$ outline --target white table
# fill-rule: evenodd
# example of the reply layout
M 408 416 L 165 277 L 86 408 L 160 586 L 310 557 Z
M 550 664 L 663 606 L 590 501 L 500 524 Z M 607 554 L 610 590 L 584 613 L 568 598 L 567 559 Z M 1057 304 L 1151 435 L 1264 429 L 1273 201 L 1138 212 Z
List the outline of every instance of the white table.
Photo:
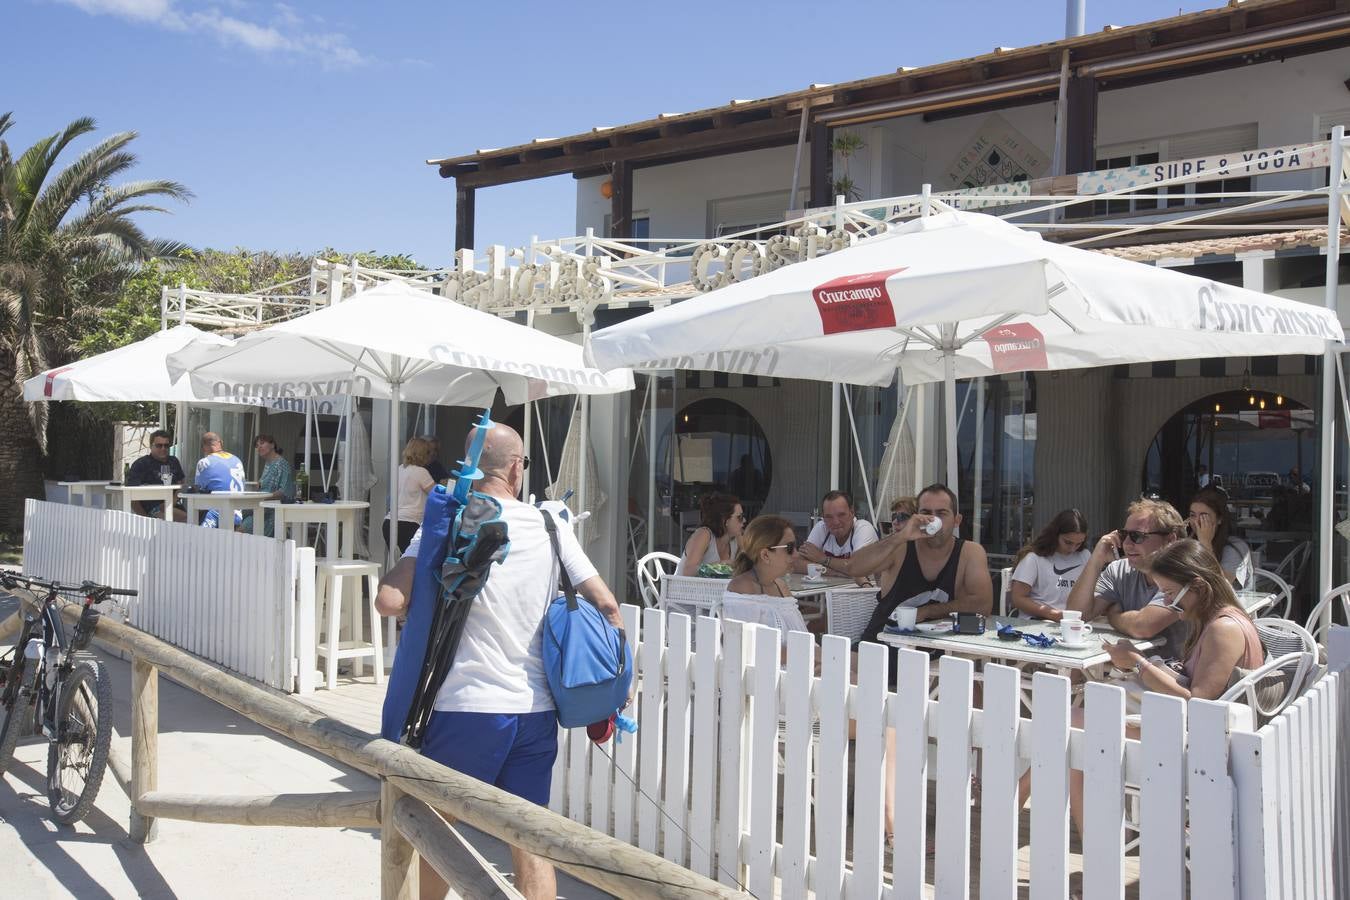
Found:
M 163 518 L 167 521 L 173 521 L 174 494 L 181 489 L 182 485 L 168 485 L 156 484 L 132 486 L 109 484 L 106 488 L 107 494 L 119 500 L 121 509 L 125 512 L 134 513 L 133 502 L 160 502 Z
M 255 534 L 261 534 L 259 505 L 270 496 L 270 492 L 252 491 L 236 492 L 186 493 L 181 495 L 186 512 L 187 522 L 194 525 L 199 523 L 201 515 L 210 510 L 215 510 L 221 522 L 230 522 L 229 528 L 233 528 L 234 513 L 254 510 Z
M 107 480 L 87 480 L 83 481 L 62 481 L 57 484 L 67 489 L 67 503 L 74 505 L 80 505 L 87 508 L 93 506 L 93 500 L 98 497 L 101 506 L 107 507 L 106 489 L 111 483 Z M 78 498 L 79 504 L 74 503 Z
M 1104 668 L 1110 664 L 1110 656 L 1102 646 L 1105 639 L 1119 640 L 1125 636 L 1114 631 L 1102 621 L 1092 623 L 1093 630 L 1086 638 L 1087 647 L 1070 648 L 1060 644 L 1045 648 L 1031 646 L 1021 639 L 1005 640 L 998 637 L 997 629 L 1000 624 L 1008 624 L 1020 631 L 1059 638 L 1059 624 L 1043 620 L 1003 617 L 986 617 L 986 631 L 979 635 L 960 635 L 949 632 L 920 632 L 915 635 L 882 633 L 878 638 L 882 643 L 914 649 L 934 649 L 977 660 L 1007 663 L 1021 669 L 1029 665 L 1041 665 L 1067 677 L 1076 672 L 1088 679 L 1101 680 Z M 1159 645 L 1159 640 L 1131 638 L 1131 642 L 1141 652 Z M 1024 687 L 1022 699 L 1024 706 L 1030 711 L 1030 697 Z M 1075 691 L 1075 705 L 1081 703 L 1081 693 Z
M 855 581 L 851 578 L 829 575 L 813 580 L 807 579 L 804 574 L 790 573 L 786 578 L 790 590 L 793 596 L 799 600 L 810 598 L 814 600 L 829 591 L 838 588 L 844 588 L 857 586 Z
M 1273 604 L 1279 596 L 1276 592 L 1249 590 L 1236 592 L 1237 599 L 1245 611 L 1250 615 L 1255 615 L 1256 611 Z
M 274 517 L 274 536 L 281 541 L 286 539 L 288 529 L 300 526 L 300 535 L 296 543 L 307 547 L 308 525 L 312 524 L 327 527 L 325 545 L 329 556 L 350 559 L 355 559 L 355 537 L 359 514 L 369 508 L 369 503 L 360 501 L 285 503 L 273 499 L 259 504 L 263 510 L 272 510 Z M 262 514 L 257 514 L 254 521 L 254 534 L 263 534 Z M 334 553 L 335 546 L 339 551 Z

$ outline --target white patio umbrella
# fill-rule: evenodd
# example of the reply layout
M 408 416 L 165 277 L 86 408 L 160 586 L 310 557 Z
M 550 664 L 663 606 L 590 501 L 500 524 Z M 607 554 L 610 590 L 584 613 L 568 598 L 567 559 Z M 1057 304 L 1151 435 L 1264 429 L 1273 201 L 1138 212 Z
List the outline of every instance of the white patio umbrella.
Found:
M 398 282 L 391 282 L 324 309 L 245 335 L 228 347 L 193 344 L 168 358 L 169 374 L 176 379 L 187 375 L 196 391 L 210 396 L 311 398 L 348 393 L 391 401 L 389 478 L 391 508 L 396 504 L 399 456 L 398 412 L 400 402 L 489 406 L 500 389 L 511 405 L 562 394 L 607 394 L 633 389 L 632 374 L 625 369 L 604 373 L 584 365 L 581 346 Z
M 885 235 L 829 255 L 768 273 L 593 333 L 586 354 L 601 369 L 619 365 L 658 369 L 701 369 L 872 385 L 887 385 L 898 368 L 905 384 L 944 381 L 947 416 L 947 480 L 957 485 L 955 380 L 1006 372 L 1065 369 L 1163 360 L 1241 355 L 1322 354 L 1328 341 L 1345 341 L 1336 314 L 1321 308 L 1051 242 L 988 215 L 950 211 L 915 220 Z
M 166 357 L 195 341 L 212 346 L 229 346 L 232 342 L 226 338 L 183 323 L 137 342 L 40 373 L 24 382 L 24 400 L 30 402 L 69 400 L 100 402 L 142 402 L 146 401 L 189 402 L 211 399 L 195 395 L 187 381 L 173 383 L 165 366 Z

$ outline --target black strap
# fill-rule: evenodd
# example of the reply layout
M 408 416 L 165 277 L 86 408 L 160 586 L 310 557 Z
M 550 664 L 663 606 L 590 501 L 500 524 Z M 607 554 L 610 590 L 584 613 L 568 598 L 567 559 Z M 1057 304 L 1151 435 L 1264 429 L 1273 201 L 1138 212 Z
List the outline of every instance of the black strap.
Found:
M 576 593 L 564 563 L 561 558 L 560 543 L 556 524 L 552 515 L 546 510 L 540 509 L 549 536 L 554 556 L 558 564 L 559 574 L 562 587 L 567 598 L 569 612 L 577 609 Z

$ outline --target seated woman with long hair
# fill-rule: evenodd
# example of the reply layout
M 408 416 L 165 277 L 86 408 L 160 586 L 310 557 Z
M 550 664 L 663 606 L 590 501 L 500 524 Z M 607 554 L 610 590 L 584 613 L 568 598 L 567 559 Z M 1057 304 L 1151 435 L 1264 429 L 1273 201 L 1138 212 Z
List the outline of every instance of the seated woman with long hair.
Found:
M 707 564 L 733 564 L 737 555 L 737 541 L 744 527 L 744 515 L 738 497 L 725 493 L 712 493 L 704 496 L 700 502 L 701 525 L 693 532 L 688 540 L 678 568 L 678 574 L 684 576 L 696 576 L 701 566 Z
M 1243 674 L 1262 665 L 1266 656 L 1256 628 L 1237 600 L 1232 585 L 1211 550 L 1196 540 L 1186 539 L 1169 544 L 1140 566 L 1156 584 L 1170 608 L 1180 612 L 1190 628 L 1181 660 L 1165 663 L 1147 657 L 1127 639 L 1102 643 L 1118 673 L 1133 677 L 1127 688 L 1135 698 L 1142 692 L 1156 692 L 1187 699 L 1217 700 Z M 1070 771 L 1070 810 L 1081 836 L 1083 832 L 1083 772 L 1075 769 Z M 1084 720 L 1081 708 L 1073 711 L 1073 726 L 1081 728 Z M 1029 779 L 1024 776 L 1019 791 L 1022 801 L 1029 792 Z M 1127 737 L 1139 737 L 1139 726 L 1127 725 Z
M 1186 522 L 1189 534 L 1210 549 L 1229 580 L 1239 590 L 1250 589 L 1254 583 L 1254 570 L 1249 546 L 1242 540 L 1231 534 L 1231 524 L 1227 493 L 1215 486 L 1207 486 L 1198 491 L 1190 501 Z
M 1022 548 L 1016 559 L 1009 590 L 1011 604 L 1018 615 L 1060 622 L 1068 597 L 1091 553 L 1085 546 L 1088 528 L 1086 518 L 1076 508 L 1059 512 L 1031 543 Z
M 732 577 L 723 596 L 722 613 L 725 618 L 770 625 L 778 628 L 784 647 L 788 631 L 807 631 L 806 625 L 786 581 L 796 556 L 797 541 L 792 526 L 785 518 L 767 515 L 758 517 L 747 526 L 741 537 Z

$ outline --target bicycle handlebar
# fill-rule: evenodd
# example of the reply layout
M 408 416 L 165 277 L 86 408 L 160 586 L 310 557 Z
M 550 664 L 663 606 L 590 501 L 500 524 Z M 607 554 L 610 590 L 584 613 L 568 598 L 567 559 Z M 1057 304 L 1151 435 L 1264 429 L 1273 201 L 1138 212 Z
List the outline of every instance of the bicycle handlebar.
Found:
M 0 586 L 9 587 L 21 586 L 26 590 L 41 589 L 57 593 L 73 594 L 77 593 L 90 597 L 105 598 L 109 596 L 138 596 L 138 590 L 116 588 L 87 581 L 79 585 L 68 585 L 11 572 L 0 571 Z

